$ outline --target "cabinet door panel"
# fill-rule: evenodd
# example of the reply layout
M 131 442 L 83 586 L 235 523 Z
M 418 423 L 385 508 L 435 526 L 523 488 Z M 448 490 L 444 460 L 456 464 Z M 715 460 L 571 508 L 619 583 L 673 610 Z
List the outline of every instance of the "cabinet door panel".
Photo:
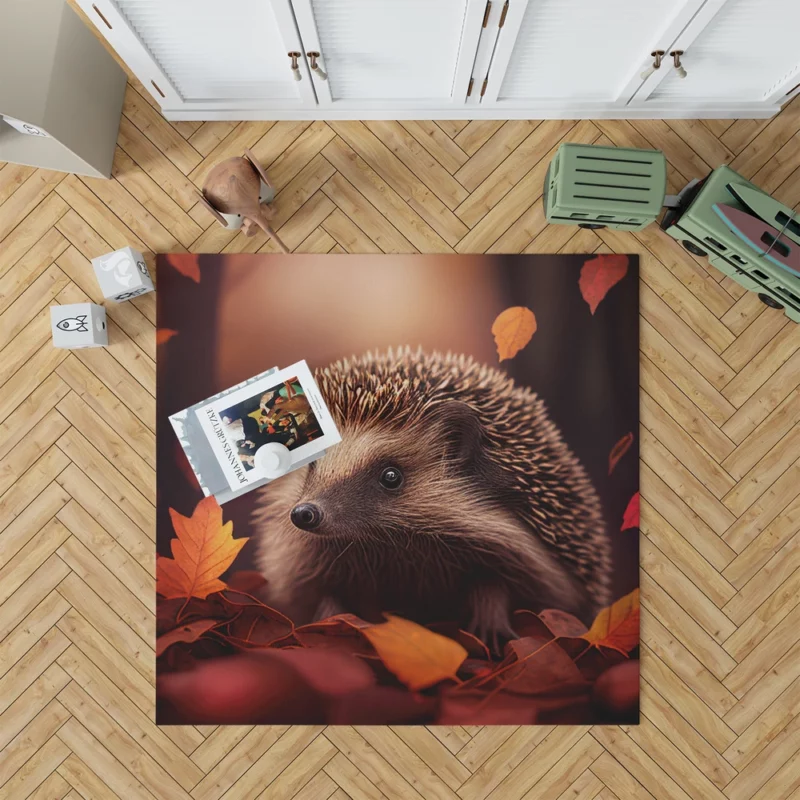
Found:
M 625 103 L 642 81 L 636 79 L 650 60 L 649 52 L 662 48 L 665 40 L 669 41 L 703 0 L 635 0 L 528 0 L 518 26 L 506 25 L 501 32 L 489 77 L 485 102 L 515 105 L 530 103 Z M 522 0 L 510 0 L 512 10 L 521 4 Z
M 679 39 L 672 48 L 686 50 L 681 59 L 688 76 L 681 80 L 674 69 L 669 69 L 649 95 L 649 101 L 656 102 L 713 101 L 760 101 L 780 98 L 780 88 L 785 86 L 784 93 L 800 80 L 800 46 L 797 41 L 800 28 L 800 2 L 785 0 L 726 0 L 690 42 Z
M 168 108 L 189 108 L 194 105 L 210 108 L 283 108 L 317 104 L 307 73 L 305 81 L 294 81 L 287 52 L 298 49 L 300 43 L 288 0 L 160 0 L 79 0 L 85 11 L 158 101 Z M 98 22 L 97 10 L 103 15 Z
M 326 81 L 314 74 L 313 81 L 321 104 L 370 106 L 379 104 L 412 105 L 463 103 L 480 32 L 485 0 L 312 0 L 293 0 L 293 7 L 305 52 L 320 52 L 322 67 L 329 77 Z

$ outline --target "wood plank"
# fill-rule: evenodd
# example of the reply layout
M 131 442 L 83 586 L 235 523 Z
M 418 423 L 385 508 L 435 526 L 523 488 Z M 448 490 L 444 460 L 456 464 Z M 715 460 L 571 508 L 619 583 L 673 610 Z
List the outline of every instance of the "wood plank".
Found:
M 400 233 L 420 250 L 426 252 L 451 252 L 450 246 L 414 209 L 405 203 L 403 198 L 396 192 L 354 151 L 340 140 L 336 139 L 322 152 L 326 159 L 337 169 L 339 174 L 348 180 L 378 211 L 391 220 Z
M 445 134 L 440 126 L 431 121 L 417 121 L 405 120 L 400 123 L 434 158 L 440 164 L 451 173 L 455 173 L 468 159 L 468 155 Z
M 123 113 L 146 137 L 186 175 L 201 162 L 202 157 L 143 97 L 134 87 L 129 84 L 126 91 L 123 106 Z
M 34 172 L 2 205 L 0 219 L 0 242 L 7 238 L 12 231 L 20 224 L 24 224 L 25 219 L 53 190 L 64 178 L 63 173 L 40 169 Z
M 425 188 L 402 161 L 361 123 L 330 123 L 334 130 L 348 146 L 420 216 L 451 246 L 466 232 L 465 226 L 437 196 Z
M 380 120 L 365 122 L 366 127 L 376 135 L 411 171 L 424 184 L 429 188 L 452 210 L 468 197 L 468 191 L 406 131 L 399 122 Z
M 202 232 L 202 228 L 143 170 L 121 149 L 117 147 L 112 168 L 112 176 L 162 224 L 184 247 L 188 247 Z

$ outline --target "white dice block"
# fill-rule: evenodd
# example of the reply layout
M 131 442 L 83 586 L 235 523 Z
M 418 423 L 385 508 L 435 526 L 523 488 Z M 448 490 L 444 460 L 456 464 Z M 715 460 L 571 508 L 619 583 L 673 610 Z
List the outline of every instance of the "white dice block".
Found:
M 54 346 L 58 348 L 71 349 L 106 346 L 108 342 L 108 338 L 106 322 L 106 310 L 101 306 L 91 303 L 50 306 L 52 338 Z
M 154 286 L 143 256 L 137 251 L 130 247 L 126 247 L 119 250 L 92 259 L 94 270 L 104 298 L 121 302 L 154 290 Z

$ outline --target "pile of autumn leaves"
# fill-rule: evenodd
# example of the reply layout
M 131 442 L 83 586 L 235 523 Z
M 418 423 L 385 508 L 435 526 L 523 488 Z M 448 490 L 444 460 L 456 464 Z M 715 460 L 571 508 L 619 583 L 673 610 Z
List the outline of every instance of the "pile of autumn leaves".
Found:
M 234 539 L 232 522 L 223 523 L 222 510 L 213 496 L 201 501 L 190 518 L 169 509 L 176 535 L 171 544 L 173 558 L 157 558 L 158 624 L 157 652 L 159 677 L 167 688 L 181 681 L 179 711 L 166 721 L 206 723 L 403 723 L 470 724 L 579 723 L 598 722 L 594 683 L 608 668 L 626 661 L 639 643 L 639 595 L 637 589 L 601 612 L 589 630 L 573 616 L 560 611 L 516 611 L 512 623 L 520 638 L 507 643 L 503 659 L 495 659 L 480 640 L 451 624 L 424 626 L 388 614 L 385 622 L 373 625 L 347 613 L 301 627 L 257 599 L 264 580 L 252 572 L 233 573 L 226 584 L 220 579 L 248 539 Z M 227 681 L 244 687 L 251 680 L 253 689 L 219 686 Z

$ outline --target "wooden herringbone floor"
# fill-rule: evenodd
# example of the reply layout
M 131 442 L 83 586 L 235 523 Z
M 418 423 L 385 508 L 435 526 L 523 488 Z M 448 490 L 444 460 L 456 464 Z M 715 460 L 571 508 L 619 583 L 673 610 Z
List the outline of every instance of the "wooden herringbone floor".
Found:
M 800 102 L 771 121 L 326 122 L 166 123 L 135 81 L 128 87 L 112 181 L 90 180 L 13 165 L 0 167 L 0 750 L 0 795 L 4 798 L 180 798 L 187 800 L 399 798 L 409 800 L 696 798 L 700 800 L 800 798 L 800 329 L 678 246 L 652 226 L 639 235 L 545 226 L 540 195 L 544 171 L 558 143 L 564 140 L 662 148 L 670 161 L 670 191 L 725 161 L 790 205 L 800 200 Z M 272 250 L 263 237 L 230 236 L 198 205 L 195 190 L 212 164 L 251 146 L 279 188 L 275 226 L 297 252 L 635 252 L 641 254 L 642 626 L 642 725 L 623 728 L 157 728 L 154 724 L 154 295 L 108 307 L 110 347 L 69 353 L 51 348 L 48 305 L 100 298 L 88 258 L 127 244 L 152 252 Z

